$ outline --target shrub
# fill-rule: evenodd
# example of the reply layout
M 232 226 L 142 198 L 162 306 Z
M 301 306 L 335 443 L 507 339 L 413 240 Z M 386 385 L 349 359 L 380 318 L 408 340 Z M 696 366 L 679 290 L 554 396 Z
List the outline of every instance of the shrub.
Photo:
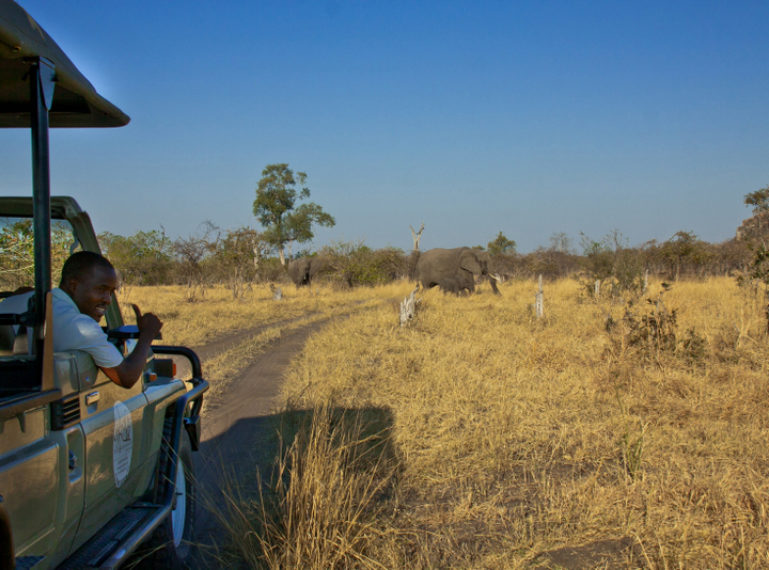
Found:
M 402 251 L 396 248 L 386 248 L 378 250 L 374 250 L 361 243 L 351 243 L 343 242 L 325 250 L 333 258 L 333 264 L 336 269 L 335 274 L 335 279 L 349 287 L 362 286 L 373 286 L 388 283 L 408 273 L 407 260 Z
M 706 342 L 693 327 L 689 328 L 684 335 L 679 335 L 677 309 L 668 309 L 663 300 L 663 296 L 670 286 L 663 283 L 663 289 L 656 299 L 649 298 L 645 299 L 648 311 L 642 313 L 636 310 L 632 300 L 627 302 L 624 315 L 619 323 L 609 316 L 606 322 L 606 329 L 612 336 L 612 346 L 617 354 L 638 354 L 643 361 L 653 361 L 659 364 L 663 355 L 679 356 L 688 364 L 693 364 L 703 359 L 706 354 Z

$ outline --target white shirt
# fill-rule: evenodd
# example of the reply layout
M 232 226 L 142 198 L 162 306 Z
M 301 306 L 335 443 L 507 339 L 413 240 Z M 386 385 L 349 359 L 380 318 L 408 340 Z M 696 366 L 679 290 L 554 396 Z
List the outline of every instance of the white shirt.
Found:
M 89 353 L 97 366 L 104 368 L 114 368 L 123 362 L 123 356 L 120 352 L 108 339 L 106 334 L 94 319 L 80 312 L 77 306 L 68 294 L 56 287 L 52 292 L 54 351 L 82 350 Z M 26 311 L 33 292 L 29 292 L 5 298 L 0 304 L 0 313 L 14 313 L 19 314 Z

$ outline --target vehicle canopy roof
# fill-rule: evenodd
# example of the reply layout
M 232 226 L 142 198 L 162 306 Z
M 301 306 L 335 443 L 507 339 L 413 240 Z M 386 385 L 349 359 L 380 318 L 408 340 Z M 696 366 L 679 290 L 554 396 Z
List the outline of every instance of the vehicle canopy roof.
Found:
M 0 0 L 0 127 L 30 127 L 30 90 L 28 73 L 31 61 L 41 58 L 48 61 L 54 68 L 55 89 L 49 113 L 49 126 L 54 127 L 113 127 L 126 125 L 130 120 L 128 116 L 99 94 L 54 41 L 23 8 L 11 0 Z

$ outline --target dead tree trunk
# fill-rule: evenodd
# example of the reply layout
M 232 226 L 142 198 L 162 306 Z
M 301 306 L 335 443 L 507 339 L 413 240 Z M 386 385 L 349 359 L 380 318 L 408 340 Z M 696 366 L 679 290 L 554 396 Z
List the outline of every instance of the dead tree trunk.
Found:
M 415 288 L 400 304 L 400 325 L 401 327 L 405 326 L 415 317 L 417 305 L 419 301 L 416 297 L 416 294 L 419 288 Z
M 422 234 L 424 230 L 424 224 L 422 221 L 419 231 L 414 230 L 413 226 L 410 226 L 411 232 L 412 233 L 413 251 L 419 251 L 419 243 L 421 239 Z

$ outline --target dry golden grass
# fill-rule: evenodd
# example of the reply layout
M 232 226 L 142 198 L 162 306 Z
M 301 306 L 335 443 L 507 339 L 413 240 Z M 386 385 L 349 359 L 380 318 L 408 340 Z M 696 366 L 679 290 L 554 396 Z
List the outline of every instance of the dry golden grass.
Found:
M 575 282 L 565 281 L 546 286 L 546 318 L 539 322 L 531 313 L 535 283 L 507 283 L 498 299 L 485 292 L 463 299 L 431 290 L 424 294 L 418 322 L 406 330 L 395 327 L 395 314 L 386 307 L 333 325 L 311 340 L 284 387 L 291 407 L 381 408 L 389 410 L 394 420 L 389 433 L 401 463 L 388 515 L 375 518 L 380 533 L 363 552 L 386 567 L 441 566 L 480 567 L 679 567 L 769 567 L 769 504 L 767 422 L 766 326 L 761 303 L 725 278 L 701 283 L 678 283 L 662 296 L 665 307 L 676 310 L 677 350 L 659 352 L 652 347 L 634 344 L 623 320 L 625 304 L 594 302 L 582 296 Z M 630 308 L 638 317 L 649 314 L 655 305 L 640 302 Z M 704 353 L 682 346 L 686 338 L 702 339 Z M 617 325 L 605 331 L 609 314 Z
M 733 280 L 725 278 L 696 283 L 675 283 L 658 304 L 587 299 L 576 282 L 566 280 L 545 285 L 545 319 L 533 315 L 535 282 L 508 282 L 496 298 L 485 285 L 472 297 L 458 297 L 431 290 L 423 293 L 418 318 L 407 328 L 398 327 L 395 303 L 385 303 L 332 323 L 310 339 L 284 385 L 285 418 L 308 417 L 315 421 L 291 423 L 284 432 L 287 450 L 277 463 L 281 476 L 272 481 L 263 503 L 243 506 L 233 524 L 250 564 L 273 567 L 496 568 L 769 568 L 769 439 L 766 318 L 760 296 L 737 288 Z M 381 289 L 320 293 L 293 301 L 296 314 L 366 298 L 404 298 L 413 286 L 404 283 Z M 654 334 L 673 331 L 675 343 L 656 343 Z M 657 300 L 662 289 L 657 283 L 646 296 Z M 208 318 L 227 313 L 225 300 Z
M 342 291 L 324 287 L 298 288 L 292 285 L 282 286 L 283 298 L 279 301 L 273 300 L 273 293 L 267 284 L 244 290 L 235 300 L 231 289 L 221 286 L 212 286 L 204 290 L 196 289 L 193 301 L 189 301 L 190 289 L 178 286 L 158 286 L 154 287 L 124 286 L 118 294 L 125 322 L 133 323 L 135 319 L 130 304 L 137 303 L 143 312 L 155 312 L 165 324 L 162 331 L 164 343 L 191 346 L 201 346 L 226 333 L 279 323 L 292 318 L 304 317 L 312 313 L 330 315 L 340 308 L 376 298 L 371 289 L 358 289 L 351 291 Z
M 210 391 L 204 403 L 204 416 L 207 411 L 209 401 L 225 389 L 227 381 L 249 364 L 255 356 L 268 348 L 272 342 L 287 332 L 347 311 L 359 310 L 381 302 L 385 290 L 359 289 L 352 291 L 342 291 L 328 287 L 298 288 L 292 285 L 283 286 L 283 299 L 276 301 L 270 288 L 266 285 L 250 288 L 234 298 L 231 290 L 221 285 L 195 291 L 195 301 L 189 301 L 190 289 L 178 286 L 140 287 L 134 286 L 124 287 L 118 297 L 125 322 L 133 323 L 135 319 L 131 304 L 136 303 L 143 312 L 155 312 L 164 323 L 161 343 L 194 347 L 203 346 L 223 336 L 241 333 L 232 345 L 204 362 L 204 375 L 210 384 Z M 177 359 L 182 376 L 188 374 L 188 368 L 182 359 Z
M 389 491 L 397 463 L 391 459 L 386 440 L 377 430 L 371 430 L 371 414 L 358 410 L 352 411 L 326 408 L 287 415 L 282 426 L 284 434 L 290 434 L 292 443 L 280 456 L 272 485 L 256 499 L 242 494 L 242 484 L 229 482 L 224 503 L 210 505 L 231 537 L 233 545 L 229 554 L 219 555 L 219 565 L 223 567 L 241 566 L 283 568 L 333 568 L 353 566 L 384 568 L 381 563 L 366 554 L 371 541 L 385 539 L 389 533 L 376 525 L 376 514 L 386 509 L 383 498 Z M 373 418 L 373 425 L 378 425 L 382 418 Z

